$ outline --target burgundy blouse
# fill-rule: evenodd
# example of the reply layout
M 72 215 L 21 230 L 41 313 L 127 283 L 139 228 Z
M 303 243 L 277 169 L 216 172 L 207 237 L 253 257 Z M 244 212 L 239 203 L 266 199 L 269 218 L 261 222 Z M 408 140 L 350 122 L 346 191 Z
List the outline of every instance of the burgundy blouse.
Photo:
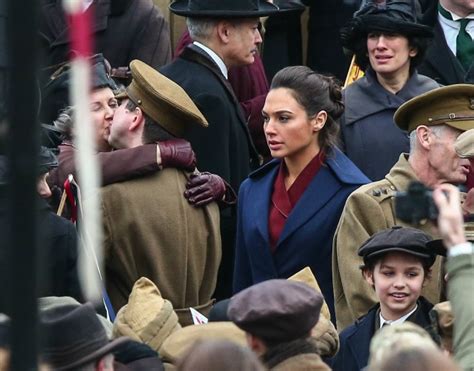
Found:
M 312 180 L 317 174 L 324 161 L 324 152 L 320 151 L 309 163 L 298 176 L 290 188 L 286 191 L 284 180 L 288 172 L 284 161 L 282 161 L 274 184 L 271 200 L 268 224 L 269 226 L 269 235 L 271 252 L 275 251 L 277 243 L 285 225 L 287 219 L 292 210 Z

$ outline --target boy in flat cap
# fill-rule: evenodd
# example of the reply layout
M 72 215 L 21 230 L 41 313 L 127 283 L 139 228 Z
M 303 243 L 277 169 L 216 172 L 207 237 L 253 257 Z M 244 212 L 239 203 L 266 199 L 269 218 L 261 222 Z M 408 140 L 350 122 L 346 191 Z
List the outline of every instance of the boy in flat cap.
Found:
M 364 316 L 343 331 L 340 335 L 341 348 L 334 359 L 333 369 L 343 371 L 360 370 L 368 364 L 370 343 L 372 336 L 380 329 L 385 326 L 411 321 L 426 329 L 430 324 L 429 311 L 434 306 L 421 295 L 422 288 L 430 278 L 430 269 L 436 258 L 436 250 L 431 248 L 428 243 L 432 240 L 430 236 L 417 229 L 406 227 L 395 226 L 376 233 L 361 246 L 357 254 L 363 258 L 362 273 L 365 279 L 374 290 L 379 302 Z
M 163 297 L 171 301 L 183 326 L 192 323 L 189 307 L 193 307 L 206 315 L 211 306 L 221 255 L 221 244 L 219 226 L 219 211 L 215 201 L 198 208 L 189 204 L 183 196 L 189 173 L 182 170 L 167 168 L 157 173 L 104 187 L 102 194 L 102 210 L 104 223 L 104 249 L 106 265 L 106 287 L 115 310 L 126 304 L 135 282 L 142 276 L 147 277 L 159 287 Z M 207 127 L 207 121 L 182 88 L 143 62 L 134 59 L 130 65 L 133 80 L 124 93 L 117 96 L 121 101 L 114 114 L 109 137 L 110 144 L 116 148 L 132 148 L 148 143 L 180 137 L 193 125 Z
M 357 256 L 357 251 L 364 241 L 377 232 L 395 225 L 406 225 L 395 216 L 394 196 L 397 191 L 406 191 L 410 182 L 416 180 L 431 188 L 443 183 L 462 184 L 466 182 L 470 164 L 468 159 L 462 158 L 455 151 L 454 144 L 457 138 L 462 132 L 474 128 L 474 85 L 460 84 L 436 89 L 416 97 L 403 104 L 396 112 L 394 118 L 396 124 L 410 134 L 410 153 L 403 153 L 384 179 L 361 187 L 352 193 L 348 198 L 336 231 L 333 246 L 333 256 L 332 260 L 334 293 L 337 325 L 338 331 L 342 330 L 368 311 L 377 301 L 375 294 L 364 281 L 357 268 L 361 263 L 361 258 Z M 433 303 L 438 303 L 442 281 L 438 275 L 440 264 L 439 259 L 433 266 L 433 279 L 424 287 L 423 295 Z M 418 227 L 430 236 L 433 232 L 431 220 Z
M 269 370 L 285 370 L 289 371 L 308 370 L 318 370 L 325 371 L 330 369 L 321 359 L 313 342 L 309 339 L 312 329 L 318 322 L 324 299 L 320 293 L 304 283 L 278 279 L 273 279 L 251 286 L 232 297 L 228 309 L 228 317 L 240 328 L 246 332 L 248 345 L 258 355 Z
M 214 173 L 220 176 L 236 190 L 251 171 L 259 165 L 259 159 L 248 130 L 247 120 L 228 80 L 228 70 L 232 67 L 248 65 L 254 62 L 254 56 L 262 39 L 258 29 L 259 25 L 259 17 L 271 15 L 279 11 L 276 6 L 264 0 L 176 0 L 170 6 L 171 12 L 186 17 L 186 22 L 193 43 L 185 48 L 178 58 L 170 64 L 160 69 L 162 73 L 180 85 L 189 95 L 209 122 L 209 127 L 206 131 L 199 127 L 191 128 L 184 138 L 190 141 L 198 159 L 200 169 Z M 236 220 L 236 206 L 231 206 L 221 211 L 221 228 L 223 244 L 223 260 L 219 275 L 216 297 L 221 300 L 230 297 L 232 293 L 232 282 Z

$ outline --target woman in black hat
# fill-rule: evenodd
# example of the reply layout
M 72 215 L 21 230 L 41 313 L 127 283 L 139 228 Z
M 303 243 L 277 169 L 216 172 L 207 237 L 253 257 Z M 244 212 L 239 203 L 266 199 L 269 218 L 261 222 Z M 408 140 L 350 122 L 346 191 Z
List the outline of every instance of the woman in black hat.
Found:
M 356 13 L 354 19 L 340 32 L 344 47 L 355 55 L 356 62 L 365 72 L 365 76 L 348 86 L 343 93 L 346 110 L 341 120 L 341 136 L 347 156 L 373 181 L 382 179 L 398 159 L 400 153 L 409 151 L 409 139 L 407 134 L 399 129 L 393 122 L 393 114 L 400 105 L 412 98 L 440 86 L 435 81 L 416 72 L 416 66 L 422 61 L 428 40 L 432 35 L 431 29 L 416 22 L 417 9 L 413 0 L 397 1 L 388 1 L 384 5 L 370 0 Z

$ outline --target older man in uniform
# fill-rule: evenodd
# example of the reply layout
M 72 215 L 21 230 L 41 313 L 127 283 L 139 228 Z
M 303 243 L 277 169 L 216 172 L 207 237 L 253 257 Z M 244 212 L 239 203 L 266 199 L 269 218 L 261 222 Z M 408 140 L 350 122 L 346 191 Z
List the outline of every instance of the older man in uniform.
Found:
M 258 165 L 258 158 L 247 127 L 246 120 L 227 78 L 229 68 L 253 63 L 257 47 L 262 41 L 259 31 L 259 17 L 276 13 L 279 8 L 263 0 L 177 0 L 170 5 L 170 9 L 173 13 L 187 17 L 187 25 L 193 44 L 189 45 L 174 62 L 159 71 L 180 85 L 188 94 L 209 122 L 209 129 L 196 127 L 189 131 L 184 138 L 190 141 L 198 160 L 198 168 L 219 175 L 236 190 L 248 175 L 252 167 Z M 217 298 L 228 298 L 232 294 L 231 286 L 233 270 L 234 248 L 236 221 L 236 209 L 234 205 L 221 210 L 221 227 L 223 247 L 223 263 L 219 274 Z
M 464 131 L 474 128 L 474 85 L 460 84 L 436 89 L 412 99 L 401 106 L 395 114 L 394 119 L 400 128 L 410 133 L 410 153 L 402 155 L 384 179 L 361 187 L 349 196 L 336 231 L 333 247 L 333 278 L 337 325 L 338 330 L 341 331 L 370 309 L 376 302 L 375 294 L 364 281 L 359 269 L 362 260 L 357 256 L 357 250 L 365 240 L 378 231 L 397 225 L 406 225 L 395 216 L 394 196 L 397 191 L 405 191 L 411 181 L 417 180 L 432 188 L 443 183 L 461 184 L 465 182 L 470 167 L 469 160 L 460 158 L 454 148 L 456 138 Z M 425 286 L 424 295 L 435 304 L 439 301 L 440 286 L 439 273 L 440 264 L 439 260 L 433 267 L 432 280 Z M 429 235 L 433 233 L 433 224 L 431 220 L 418 227 Z
M 183 170 L 168 168 L 154 174 L 103 187 L 102 204 L 104 231 L 104 246 L 106 266 L 106 284 L 113 306 L 117 310 L 126 304 L 134 283 L 142 276 L 147 277 L 157 285 L 165 298 L 171 301 L 183 325 L 192 324 L 189 306 L 206 313 L 211 306 L 221 255 L 221 244 L 219 226 L 219 211 L 215 202 L 197 208 L 189 204 L 183 196 L 189 174 Z M 130 64 L 133 79 L 131 85 L 117 98 L 123 100 L 115 112 L 110 130 L 109 142 L 114 148 L 124 149 L 181 136 L 192 125 L 208 126 L 206 120 L 185 92 L 176 84 L 143 62 L 136 60 Z

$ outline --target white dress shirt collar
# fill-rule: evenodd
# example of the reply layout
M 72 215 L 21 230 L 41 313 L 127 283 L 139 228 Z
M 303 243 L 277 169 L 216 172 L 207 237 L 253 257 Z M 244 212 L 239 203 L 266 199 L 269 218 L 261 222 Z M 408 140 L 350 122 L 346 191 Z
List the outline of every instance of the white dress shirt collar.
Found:
M 222 59 L 211 49 L 201 43 L 197 41 L 194 41 L 193 44 L 200 48 L 208 54 L 211 58 L 218 66 L 220 70 L 226 79 L 228 79 L 228 70 Z
M 406 319 L 416 311 L 418 307 L 418 305 L 416 305 L 414 309 L 405 315 L 400 318 L 396 320 L 385 320 L 382 315 L 380 311 L 379 313 L 380 325 L 379 329 L 380 327 L 381 329 L 386 322 L 389 325 L 400 324 L 406 321 Z

